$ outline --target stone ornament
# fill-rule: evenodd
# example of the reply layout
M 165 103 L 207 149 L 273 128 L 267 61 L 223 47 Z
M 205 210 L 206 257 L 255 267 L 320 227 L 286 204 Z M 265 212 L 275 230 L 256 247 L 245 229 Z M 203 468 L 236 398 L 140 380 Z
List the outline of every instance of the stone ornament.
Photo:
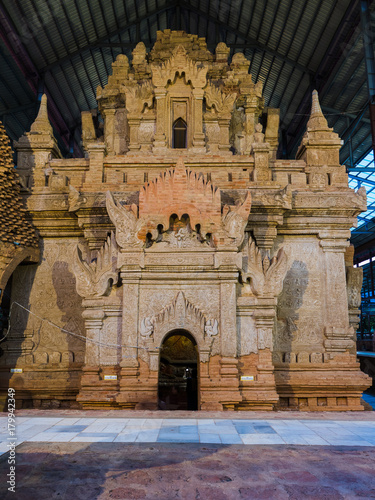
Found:
M 69 183 L 68 205 L 68 211 L 70 212 L 74 212 L 78 210 L 86 203 L 87 199 L 86 197 L 82 196 L 80 192 L 73 186 Z
M 119 246 L 123 248 L 129 247 L 134 248 L 139 248 L 143 246 L 143 242 L 137 237 L 138 233 L 143 225 L 143 221 L 137 218 L 137 205 L 123 206 L 116 202 L 112 194 L 108 191 L 106 195 L 106 207 L 110 218 L 116 228 L 116 240 Z
M 221 194 L 219 189 L 201 175 L 186 168 L 183 160 L 181 157 L 177 162 L 175 168 L 165 171 L 152 181 L 145 184 L 139 194 L 139 214 L 145 224 L 141 234 L 154 231 L 158 225 L 162 225 L 165 231 L 169 226 L 169 219 L 172 214 L 176 214 L 180 218 L 185 214 L 189 215 L 191 229 L 199 224 L 202 242 L 206 240 L 207 234 L 212 234 L 215 247 L 225 245 L 237 247 L 243 243 L 244 233 L 251 207 L 251 196 L 250 191 L 246 190 L 244 200 L 236 206 L 225 205 L 222 213 L 221 206 Z M 171 248 L 197 248 L 201 246 L 199 239 L 195 237 L 194 231 L 189 228 L 184 228 L 176 233 L 168 234 L 164 232 L 162 241 L 167 242 Z
M 219 327 L 217 319 L 208 319 L 205 326 L 205 332 L 208 337 L 212 337 L 217 335 L 219 331 Z
M 244 283 L 249 279 L 252 292 L 257 296 L 271 296 L 276 297 L 281 293 L 283 282 L 287 269 L 287 257 L 282 247 L 278 252 L 271 260 L 267 254 L 263 259 L 259 249 L 250 237 L 247 245 L 243 251 L 244 261 L 242 276 Z
M 185 49 L 181 44 L 174 49 L 171 58 L 161 64 L 151 64 L 152 76 L 152 81 L 155 87 L 165 87 L 169 81 L 173 82 L 177 72 L 181 77 L 184 73 L 186 82 L 191 82 L 193 88 L 203 88 L 206 84 L 206 77 L 208 69 L 208 65 L 199 65 L 188 56 Z
M 231 239 L 230 243 L 237 247 L 241 245 L 244 239 L 245 234 L 244 231 L 248 221 L 248 218 L 251 206 L 251 196 L 249 190 L 246 194 L 245 199 L 243 203 L 234 208 L 233 207 L 229 208 L 227 204 L 224 206 L 222 219 L 226 234 Z
M 363 268 L 346 267 L 346 272 L 347 290 L 348 304 L 349 308 L 359 308 L 361 303 L 361 293 L 363 278 Z
M 127 111 L 131 114 L 141 114 L 144 110 L 145 106 L 151 108 L 153 104 L 153 87 L 151 82 L 147 81 L 140 85 L 128 86 L 124 86 L 123 90 L 126 96 L 126 107 Z
M 169 248 L 202 248 L 202 241 L 198 240 L 196 231 L 194 233 L 188 225 L 176 231 L 169 233 L 164 233 L 162 237 L 161 243 L 167 243 Z
M 104 245 L 97 254 L 97 259 L 89 264 L 82 258 L 82 254 L 77 244 L 74 253 L 72 266 L 76 279 L 76 288 L 79 295 L 85 298 L 95 298 L 108 295 L 110 291 L 112 282 L 117 283 L 118 278 L 117 265 L 117 256 L 118 250 L 113 233 L 111 233 Z
M 230 114 L 233 109 L 234 103 L 236 99 L 236 94 L 227 94 L 223 93 L 221 89 L 209 82 L 205 90 L 205 96 L 208 107 L 215 111 L 219 114 Z
M 152 317 L 147 317 L 142 320 L 140 328 L 140 335 L 145 338 L 149 338 L 152 336 L 154 329 L 154 323 L 153 325 L 154 318 Z

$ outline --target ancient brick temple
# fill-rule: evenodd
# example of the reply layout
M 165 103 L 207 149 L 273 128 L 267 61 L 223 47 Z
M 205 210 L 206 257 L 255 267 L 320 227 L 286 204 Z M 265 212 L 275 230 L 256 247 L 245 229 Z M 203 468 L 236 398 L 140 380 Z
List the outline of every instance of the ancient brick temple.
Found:
M 182 408 L 207 410 L 297 408 L 308 410 L 361 410 L 360 394 L 370 384 L 356 361 L 355 336 L 360 302 L 361 270 L 353 268 L 348 239 L 357 215 L 366 208 L 366 191 L 349 189 L 345 167 L 339 164 L 340 139 L 327 124 L 314 91 L 310 118 L 295 160 L 277 160 L 279 110 L 264 107 L 261 82 L 254 84 L 249 73 L 249 62 L 241 52 L 229 59 L 229 47 L 219 42 L 213 55 L 208 50 L 204 39 L 178 31 L 159 32 L 153 49 L 148 53 L 143 42 L 134 47 L 131 64 L 125 54 L 117 57 L 107 85 L 96 92 L 102 122 L 95 113 L 82 112 L 84 159 L 62 159 L 49 122 L 45 95 L 33 127 L 16 144 L 19 171 L 28 212 L 40 236 L 41 262 L 19 266 L 13 272 L 11 299 L 11 328 L 0 359 L 3 388 L 11 385 L 24 405 L 48 407 L 68 406 L 130 408 Z M 9 373 L 16 366 L 22 373 Z

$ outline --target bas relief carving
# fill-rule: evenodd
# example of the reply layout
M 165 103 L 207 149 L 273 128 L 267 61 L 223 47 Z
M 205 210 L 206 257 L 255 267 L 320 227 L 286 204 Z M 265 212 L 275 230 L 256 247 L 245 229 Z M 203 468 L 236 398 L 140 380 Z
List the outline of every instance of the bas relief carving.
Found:
M 363 278 L 363 269 L 361 268 L 347 267 L 346 272 L 347 291 L 348 303 L 349 308 L 359 308 L 361 303 L 361 293 Z
M 212 337 L 217 335 L 219 331 L 218 321 L 215 319 L 208 319 L 205 326 L 205 332 L 207 336 Z
M 277 314 L 277 326 L 275 338 L 275 350 L 292 350 L 296 352 L 306 346 L 315 346 L 321 348 L 323 340 L 323 318 L 319 312 L 323 306 L 322 301 L 322 277 L 319 270 L 319 252 L 317 242 L 306 240 L 300 243 L 300 249 L 304 251 L 302 260 L 302 254 L 298 251 L 298 247 L 289 245 L 287 249 L 290 264 L 285 277 L 282 291 L 278 299 Z
M 107 192 L 106 199 L 106 205 L 109 216 L 116 228 L 116 232 L 115 232 L 117 244 L 123 248 L 129 247 L 134 248 L 138 248 L 142 247 L 143 243 L 137 236 L 143 224 L 142 219 L 137 219 L 137 213 L 138 209 L 136 205 L 128 206 L 123 206 L 116 202 L 113 196 L 110 192 Z
M 95 260 L 88 264 L 82 257 L 81 251 L 78 246 L 76 247 L 73 260 L 73 268 L 76 278 L 76 286 L 78 294 L 82 297 L 87 298 L 101 297 L 109 294 L 112 283 L 117 283 L 118 279 L 117 262 L 117 256 L 118 250 L 115 239 L 114 234 L 111 233 L 104 245 L 98 252 Z
M 262 258 L 261 252 L 253 240 L 249 238 L 248 242 L 243 251 L 243 260 L 242 279 L 245 283 L 249 281 L 252 293 L 257 296 L 266 296 L 277 297 L 280 293 L 282 289 L 283 283 L 287 268 L 287 257 L 282 247 L 277 254 L 271 259 L 266 255 Z

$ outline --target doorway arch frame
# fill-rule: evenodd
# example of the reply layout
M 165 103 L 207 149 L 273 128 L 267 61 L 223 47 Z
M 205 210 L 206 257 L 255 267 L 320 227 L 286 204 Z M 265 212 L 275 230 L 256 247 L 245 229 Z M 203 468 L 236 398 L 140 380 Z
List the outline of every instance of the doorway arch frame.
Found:
M 195 337 L 190 331 L 185 328 L 172 328 L 169 332 L 165 334 L 161 342 L 159 347 L 158 370 L 158 403 L 159 401 L 159 391 L 160 373 L 160 369 L 161 355 L 163 344 L 171 337 L 175 335 L 183 335 L 189 339 L 196 346 L 197 354 L 196 366 L 197 372 L 197 410 L 201 409 L 200 408 L 201 401 L 200 378 L 200 362 L 201 364 L 200 356 L 199 347 Z

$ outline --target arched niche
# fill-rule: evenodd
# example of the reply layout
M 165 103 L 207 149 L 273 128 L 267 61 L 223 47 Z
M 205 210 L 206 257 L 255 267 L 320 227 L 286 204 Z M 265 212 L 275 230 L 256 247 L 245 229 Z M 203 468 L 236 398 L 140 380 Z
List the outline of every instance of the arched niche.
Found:
M 172 148 L 177 149 L 183 149 L 187 148 L 187 123 L 180 117 L 173 122 L 172 129 Z

